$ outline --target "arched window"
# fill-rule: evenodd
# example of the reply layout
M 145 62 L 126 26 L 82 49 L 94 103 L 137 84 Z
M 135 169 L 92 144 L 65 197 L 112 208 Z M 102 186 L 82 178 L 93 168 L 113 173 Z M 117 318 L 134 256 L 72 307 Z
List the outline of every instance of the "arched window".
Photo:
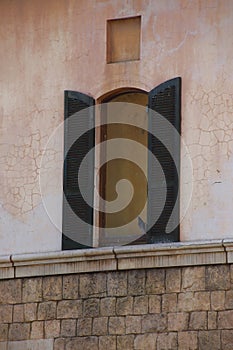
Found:
M 176 208 L 172 217 L 178 224 L 179 220 L 179 206 L 174 206 L 179 196 L 179 170 L 180 148 L 179 139 L 162 125 L 159 126 L 159 132 L 163 136 L 163 140 L 170 138 L 169 143 L 175 150 L 175 161 L 163 143 L 154 136 L 154 130 L 158 127 L 154 112 L 158 113 L 171 123 L 180 134 L 181 116 L 181 78 L 175 78 L 162 84 L 147 93 L 137 89 L 124 89 L 108 95 L 100 101 L 104 103 L 109 102 L 124 102 L 148 106 L 147 114 L 143 122 L 148 133 L 143 133 L 140 128 L 118 125 L 108 120 L 105 126 L 101 127 L 98 133 L 99 141 L 106 141 L 113 139 L 129 138 L 141 143 L 148 152 L 142 156 L 141 166 L 147 174 L 147 184 L 138 174 L 133 167 L 131 168 L 127 162 L 118 160 L 117 162 L 102 166 L 99 176 L 99 190 L 102 197 L 111 200 L 112 190 L 123 173 L 127 172 L 127 179 L 139 189 L 137 199 L 123 211 L 117 215 L 106 214 L 108 208 L 98 214 L 98 222 L 103 233 L 111 226 L 119 227 L 135 217 L 128 229 L 134 231 L 138 228 L 134 224 L 140 220 L 143 225 L 143 229 L 140 238 L 127 242 L 133 244 L 163 242 L 173 242 L 179 240 L 179 225 L 170 232 L 166 234 L 166 227 L 172 212 Z M 94 148 L 96 140 L 95 130 L 95 109 L 86 107 L 94 106 L 95 102 L 93 98 L 78 92 L 70 91 L 65 91 L 65 135 L 64 139 L 65 149 L 64 174 L 63 228 L 62 249 L 74 249 L 92 247 L 95 234 L 92 229 L 94 218 L 93 206 L 94 202 L 94 173 L 95 165 L 99 160 L 93 156 L 88 159 L 82 172 L 82 186 L 86 187 L 87 201 L 83 197 L 78 186 L 78 172 L 83 159 L 90 149 Z M 153 219 L 160 210 L 161 190 L 164 186 L 158 174 L 158 163 L 165 173 L 166 197 L 164 208 L 154 224 Z M 117 232 L 116 240 L 109 243 L 106 235 L 98 236 L 98 242 L 95 246 L 117 245 Z M 137 217 L 137 208 L 143 205 L 147 198 L 147 205 L 144 210 L 142 219 Z M 91 225 L 77 223 L 74 213 Z M 103 107 L 103 119 L 110 116 Z M 106 157 L 106 152 L 111 152 L 111 148 L 104 150 L 102 157 Z M 159 163 L 153 162 L 153 154 Z M 77 134 L 81 135 L 75 143 Z M 139 222 L 138 229 L 142 229 Z

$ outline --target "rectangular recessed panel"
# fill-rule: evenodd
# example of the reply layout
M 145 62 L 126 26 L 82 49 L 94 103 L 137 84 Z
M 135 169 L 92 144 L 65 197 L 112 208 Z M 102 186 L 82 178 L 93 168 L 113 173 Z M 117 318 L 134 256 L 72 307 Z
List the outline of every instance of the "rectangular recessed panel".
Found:
M 125 61 L 140 60 L 140 43 L 141 21 L 141 16 L 134 17 L 121 19 L 107 20 L 107 63 L 111 63 Z

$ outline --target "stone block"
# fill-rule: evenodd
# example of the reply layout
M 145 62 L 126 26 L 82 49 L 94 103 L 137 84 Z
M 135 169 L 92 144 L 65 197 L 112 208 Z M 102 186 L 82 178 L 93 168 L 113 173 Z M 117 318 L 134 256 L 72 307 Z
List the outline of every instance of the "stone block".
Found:
M 49 350 L 53 350 L 53 339 L 41 339 L 39 340 L 32 340 L 16 341 L 8 342 L 8 345 L 7 350 Z
M 225 299 L 225 308 L 228 309 L 233 309 L 233 290 L 229 290 L 231 291 L 221 292 L 224 293 L 225 293 L 225 298 L 224 298 L 223 297 L 223 301 L 224 303 L 224 299 Z M 224 310 L 224 307 L 221 309 Z
M 146 294 L 161 294 L 165 292 L 165 270 L 163 269 L 152 269 L 146 271 Z
M 149 333 L 145 334 L 141 334 L 136 336 L 134 342 L 134 350 L 143 350 L 156 349 L 156 345 L 157 335 L 156 333 Z
M 8 346 L 8 342 L 0 342 L 0 350 L 7 350 Z
M 177 310 L 177 302 L 178 298 L 176 293 L 172 293 L 170 294 L 166 294 L 162 295 L 162 312 L 176 312 Z
M 18 323 L 23 322 L 24 322 L 24 305 L 22 304 L 18 304 L 20 305 L 14 305 L 13 310 L 13 322 L 15 323 L 20 322 Z M 1 318 L 1 311 L 0 312 L 0 320 Z M 1 306 L 0 305 L 0 310 L 1 310 Z
M 146 315 L 142 316 L 142 333 L 149 333 L 162 332 L 167 330 L 167 315 L 162 313 L 160 314 L 156 314 Z
M 44 322 L 42 321 L 35 321 L 31 323 L 31 330 L 30 339 L 43 339 L 44 337 Z
M 138 315 L 147 314 L 148 312 L 149 303 L 148 300 L 148 296 L 136 296 L 134 297 L 133 306 L 133 313 L 134 315 Z
M 65 319 L 61 321 L 61 336 L 64 337 L 74 337 L 76 334 L 76 320 L 74 319 Z
M 82 301 L 78 300 L 61 300 L 63 301 L 59 301 L 57 307 L 57 318 L 75 318 L 82 317 Z
M 182 293 L 178 294 L 178 311 L 206 311 L 210 310 L 210 292 L 185 292 L 187 293 Z
M 65 343 L 66 343 L 64 338 L 58 338 L 54 340 L 54 346 L 53 350 L 65 350 Z
M 157 345 L 157 350 L 174 350 L 178 349 L 177 344 L 177 333 L 171 333 L 173 332 L 169 333 L 158 334 Z
M 14 324 L 10 324 L 9 333 L 9 340 L 16 341 L 29 339 L 30 333 L 30 324 L 28 323 L 12 323 Z
M 181 288 L 181 269 L 179 268 L 168 268 L 166 271 L 166 293 L 179 292 L 180 292 Z
M 106 296 L 107 292 L 106 287 L 106 277 L 107 279 L 106 273 L 96 273 L 94 274 L 86 274 L 80 275 L 80 296 L 84 298 L 93 297 L 102 297 Z
M 116 336 L 113 336 L 110 335 L 106 336 L 100 336 L 99 339 L 99 349 L 104 350 L 114 350 L 118 349 L 116 347 Z
M 217 329 L 217 312 L 215 311 L 209 311 L 208 314 L 208 329 L 210 330 Z
M 231 262 L 230 267 L 230 277 L 231 287 L 233 287 L 233 265 Z
M 109 334 L 114 335 L 118 335 L 116 334 L 122 335 L 120 334 L 125 334 L 125 318 L 120 316 L 118 317 L 109 317 Z
M 233 265 L 231 262 L 230 267 L 230 280 L 232 286 L 233 284 Z
M 46 300 L 61 300 L 62 298 L 62 277 L 60 276 L 50 276 L 48 277 L 44 277 L 43 280 L 43 299 Z
M 134 336 L 132 335 L 120 335 L 122 336 L 117 336 L 117 350 L 134 350 Z
M 98 344 L 98 337 L 91 336 L 89 337 L 80 337 L 72 338 L 69 340 L 67 340 L 66 349 L 67 350 L 97 350 L 99 349 Z M 110 350 L 109 348 L 108 350 Z
M 205 290 L 205 267 L 203 266 L 201 267 L 186 267 L 182 269 L 182 285 L 181 290 L 184 291 L 200 291 Z
M 198 341 L 197 332 L 189 331 L 185 332 L 179 332 L 178 335 L 178 349 L 181 350 L 198 350 Z
M 131 295 L 141 295 L 145 294 L 145 270 L 143 269 L 141 270 L 134 270 L 128 271 L 128 294 Z
M 98 317 L 100 313 L 100 300 L 97 298 L 92 298 L 84 301 L 83 306 L 83 313 L 84 317 Z
M 198 342 L 199 346 L 198 350 L 217 350 L 221 349 L 220 332 L 221 331 L 199 331 L 198 336 Z
M 0 303 L 0 323 L 10 323 L 12 322 L 13 314 L 13 306 L 11 305 L 1 305 Z
M 211 292 L 211 310 L 224 310 L 225 308 L 225 291 L 215 291 Z M 229 302 L 229 299 L 228 300 Z
M 45 338 L 58 338 L 60 335 L 60 320 L 47 320 L 49 321 L 45 321 L 44 328 L 45 334 Z
M 194 295 L 194 310 L 197 311 L 202 311 L 206 310 L 206 311 L 210 310 L 210 293 L 208 292 L 195 292 Z
M 79 276 L 78 274 L 75 274 L 71 275 L 63 276 L 63 298 L 66 299 L 78 299 L 79 295 Z
M 29 321 L 33 321 L 37 319 L 37 303 L 26 303 L 28 304 L 24 304 L 24 318 L 26 322 Z
M 184 312 L 179 312 L 177 313 L 169 313 L 168 316 L 168 331 L 184 331 L 188 329 L 188 326 L 189 314 Z
M 126 316 L 126 321 L 125 319 L 126 325 L 126 334 L 136 334 L 141 333 L 141 316 Z
M 108 331 L 108 317 L 98 317 L 93 319 L 92 334 L 95 335 L 99 335 L 97 336 L 103 335 L 107 335 Z
M 108 296 L 123 296 L 127 295 L 127 272 L 123 271 L 125 272 L 112 272 L 108 273 L 107 280 L 107 286 Z
M 133 297 L 129 296 L 127 297 L 121 297 L 117 298 L 116 303 L 116 315 L 129 315 L 133 313 Z
M 92 318 L 78 318 L 77 323 L 77 335 L 80 336 L 88 336 L 92 334 Z
M 215 266 L 207 266 L 206 269 L 205 278 L 206 290 L 226 290 L 230 289 L 230 270 L 228 265 L 217 265 Z
M 8 339 L 8 324 L 0 324 L 0 342 L 5 341 Z
M 184 293 L 179 293 L 178 296 L 178 302 L 177 307 L 178 311 L 182 311 L 186 312 L 193 311 L 194 309 L 194 292 L 186 292 Z
M 223 330 L 221 333 L 221 339 L 222 345 L 222 349 L 227 350 L 232 350 L 233 348 L 233 334 L 232 330 Z
M 40 278 L 28 278 L 23 280 L 23 302 L 35 302 L 42 301 L 42 278 L 38 277 Z
M 56 317 L 56 302 L 54 301 L 46 301 L 48 302 L 43 302 L 38 305 L 38 320 L 46 320 L 55 319 Z
M 100 301 L 100 316 L 111 316 L 115 315 L 116 311 L 116 298 L 114 297 L 105 297 L 107 298 L 102 298 Z
M 203 311 L 201 312 L 191 312 L 190 316 L 189 327 L 190 330 L 203 330 L 207 329 L 207 312 Z
M 221 329 L 233 329 L 233 310 L 229 310 L 227 311 L 219 311 L 218 314 L 218 328 Z
M 0 304 L 17 304 L 22 302 L 22 280 L 20 279 L 13 279 L 9 280 L 1 280 L 0 283 Z
M 149 313 L 160 313 L 161 311 L 161 296 L 155 295 L 150 295 L 149 298 Z

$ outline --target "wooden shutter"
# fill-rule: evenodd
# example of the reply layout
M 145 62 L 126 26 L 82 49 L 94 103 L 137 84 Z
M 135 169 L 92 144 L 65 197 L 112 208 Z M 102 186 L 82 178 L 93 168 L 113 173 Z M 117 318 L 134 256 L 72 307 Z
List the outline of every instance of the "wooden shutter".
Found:
M 167 225 L 177 199 L 179 200 L 179 174 L 180 152 L 180 141 L 179 136 L 181 129 L 181 79 L 178 77 L 163 83 L 149 92 L 149 122 L 148 145 L 149 149 L 159 162 L 164 172 L 166 181 L 161 181 L 161 176 L 159 164 L 153 161 L 153 156 L 148 151 L 148 216 L 147 223 L 150 228 L 156 216 L 158 220 L 149 230 L 147 234 L 149 243 L 162 242 L 173 242 L 179 240 L 179 225 L 169 233 L 166 232 Z M 162 116 L 172 124 L 179 134 L 172 132 L 172 128 L 168 128 L 157 121 L 156 113 Z M 174 222 L 179 223 L 179 205 L 177 205 L 172 217 Z M 165 204 L 161 213 L 161 206 L 164 202 L 164 186 L 168 189 L 165 198 Z M 164 144 L 172 146 L 173 152 L 172 156 Z M 174 158 L 176 159 L 176 164 L 178 164 L 178 169 L 175 165 Z M 162 136 L 163 142 L 159 141 Z M 156 133 L 158 137 L 152 136 Z
M 93 202 L 94 176 L 94 156 L 86 164 L 84 174 L 82 171 L 82 185 L 88 196 L 88 202 L 92 204 L 89 206 L 83 198 L 78 183 L 78 174 L 81 162 L 85 156 L 94 146 L 94 109 L 89 107 L 94 105 L 94 101 L 91 97 L 81 93 L 72 91 L 65 91 L 65 106 L 64 141 L 64 152 L 65 156 L 64 165 L 63 188 L 63 226 L 62 249 L 75 249 L 88 247 L 92 245 L 92 231 L 90 227 L 81 221 L 77 219 L 78 215 L 85 223 L 93 224 Z

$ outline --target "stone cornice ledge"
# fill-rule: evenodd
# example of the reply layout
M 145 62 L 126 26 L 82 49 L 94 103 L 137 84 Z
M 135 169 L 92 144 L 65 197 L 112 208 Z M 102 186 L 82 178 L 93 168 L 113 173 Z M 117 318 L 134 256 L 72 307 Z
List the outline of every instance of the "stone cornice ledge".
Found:
M 223 264 L 227 262 L 226 252 L 222 240 L 214 240 L 210 241 L 188 242 L 167 244 L 147 245 L 142 245 L 140 251 L 137 246 L 125 247 L 119 247 L 115 248 L 115 252 L 118 262 L 118 270 L 129 269 L 151 268 L 156 267 L 160 268 L 165 267 L 192 266 L 214 264 Z M 233 248 L 233 241 L 232 246 Z
M 102 248 L 82 250 L 63 251 L 29 254 L 17 254 L 10 256 L 0 256 L 0 279 L 39 276 L 105 271 L 111 271 L 131 269 L 152 268 L 187 266 L 233 263 L 233 240 L 226 239 L 226 240 L 183 242 L 168 244 L 158 244 L 131 246 Z
M 14 269 L 12 261 L 10 256 L 0 256 L 0 279 L 13 278 L 14 276 Z
M 229 264 L 233 263 L 233 240 L 231 239 L 225 239 L 223 242 L 224 247 L 227 255 L 227 261 Z
M 99 248 L 97 249 L 69 250 L 70 251 L 60 251 L 36 254 L 13 255 L 12 258 L 15 270 L 15 277 L 22 277 L 51 275 L 88 272 L 109 271 L 118 269 L 113 248 Z

